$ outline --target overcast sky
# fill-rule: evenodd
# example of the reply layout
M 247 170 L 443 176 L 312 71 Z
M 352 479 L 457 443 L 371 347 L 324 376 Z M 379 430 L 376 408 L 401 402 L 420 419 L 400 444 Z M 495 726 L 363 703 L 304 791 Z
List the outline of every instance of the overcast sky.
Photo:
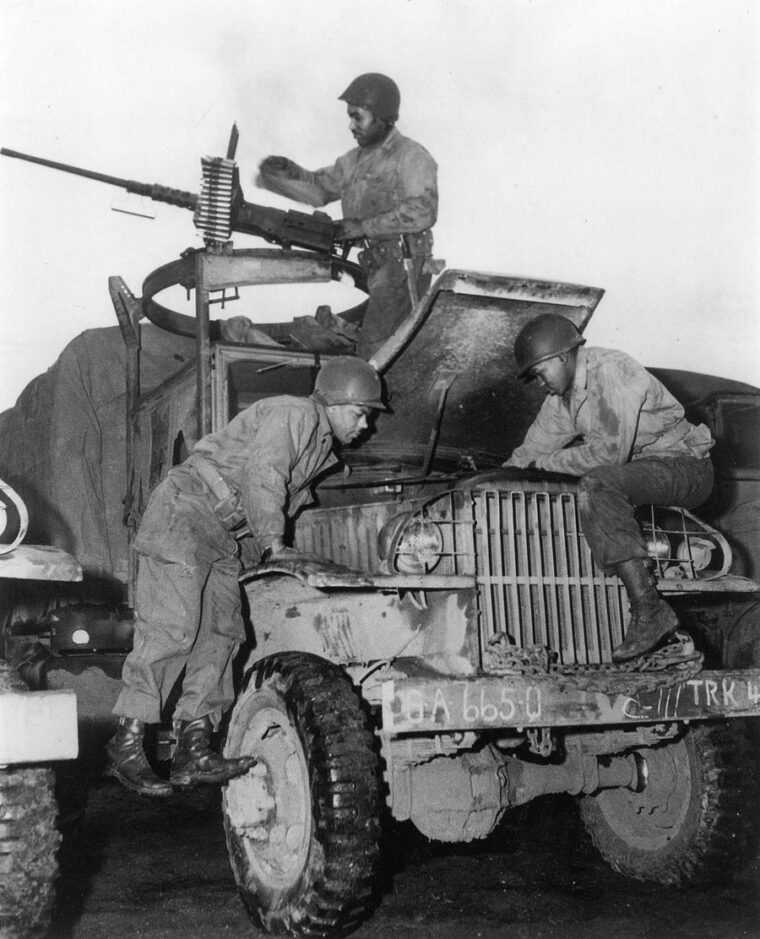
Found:
M 754 0 L 238 0 L 0 0 L 0 145 L 123 177 L 199 191 L 201 155 L 224 155 L 232 122 L 239 126 L 238 163 L 247 200 L 296 209 L 298 205 L 253 187 L 256 164 L 269 153 L 286 154 L 311 169 L 330 163 L 353 145 L 340 93 L 357 73 L 380 70 L 394 77 L 402 91 L 400 130 L 426 146 L 439 163 L 440 210 L 435 251 L 449 266 L 588 284 L 608 291 L 587 330 L 590 343 L 624 349 L 647 365 L 698 370 L 760 384 L 759 143 L 759 17 Z M 110 210 L 123 197 L 114 189 L 2 157 L 0 163 L 3 335 L 0 351 L 0 410 L 12 405 L 28 381 L 51 365 L 66 343 L 84 329 L 116 323 L 107 290 L 107 276 L 119 273 L 139 296 L 144 275 L 200 242 L 189 212 L 157 204 L 151 221 Z M 238 237 L 236 247 L 256 247 L 255 239 Z

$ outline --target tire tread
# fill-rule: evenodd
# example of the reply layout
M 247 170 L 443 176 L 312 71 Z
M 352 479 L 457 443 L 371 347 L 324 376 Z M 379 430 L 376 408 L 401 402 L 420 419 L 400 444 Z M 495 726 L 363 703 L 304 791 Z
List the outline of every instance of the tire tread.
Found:
M 4 939 L 31 939 L 44 935 L 47 929 L 55 896 L 54 889 L 58 868 L 56 856 L 61 837 L 56 827 L 57 810 L 52 770 L 39 766 L 0 768 L 0 936 Z M 0 694 L 6 691 L 28 691 L 28 687 L 8 663 L 0 662 Z
M 256 666 L 249 693 L 272 683 L 284 696 L 298 721 L 308 755 L 315 835 L 321 848 L 318 870 L 308 867 L 301 879 L 301 889 L 291 903 L 269 910 L 261 909 L 254 895 L 241 886 L 241 896 L 254 921 L 269 933 L 308 936 L 340 936 L 354 930 L 376 905 L 380 849 L 380 775 L 374 735 L 360 697 L 344 672 L 334 664 L 307 653 L 283 653 L 264 660 Z
M 695 830 L 682 838 L 675 837 L 671 845 L 657 853 L 624 847 L 621 840 L 609 827 L 593 796 L 581 800 L 581 815 L 592 842 L 606 862 L 619 874 L 644 882 L 657 882 L 678 887 L 707 882 L 725 881 L 744 863 L 756 844 L 758 809 L 758 777 L 757 756 L 738 721 L 695 725 L 691 730 L 695 754 L 692 769 L 699 768 L 701 796 Z

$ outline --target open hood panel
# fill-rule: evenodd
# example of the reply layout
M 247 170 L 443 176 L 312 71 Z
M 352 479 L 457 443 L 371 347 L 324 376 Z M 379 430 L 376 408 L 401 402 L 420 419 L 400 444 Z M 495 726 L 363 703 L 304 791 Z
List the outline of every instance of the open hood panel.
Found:
M 541 313 L 556 312 L 566 316 L 583 331 L 605 291 L 598 288 L 448 269 L 437 280 L 412 316 L 377 353 L 373 362 L 384 375 L 391 411 L 378 416 L 375 433 L 348 460 L 353 466 L 392 466 L 394 461 L 420 468 L 420 472 L 435 468 L 446 472 L 459 468 L 478 469 L 498 465 L 520 443 L 543 398 L 535 383 L 518 379 L 512 350 L 515 337 L 524 324 Z

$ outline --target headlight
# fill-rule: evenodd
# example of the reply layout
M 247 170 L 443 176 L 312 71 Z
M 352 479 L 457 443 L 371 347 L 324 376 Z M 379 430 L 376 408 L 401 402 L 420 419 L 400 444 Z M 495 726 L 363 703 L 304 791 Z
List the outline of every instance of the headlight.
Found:
M 671 549 L 670 542 L 666 534 L 660 527 L 645 525 L 643 529 L 646 541 L 646 547 L 649 557 L 659 560 L 665 560 L 670 557 Z
M 420 515 L 403 515 L 391 520 L 382 530 L 379 537 L 379 553 L 386 561 L 390 570 L 407 574 L 429 573 L 434 569 L 440 560 L 443 547 L 443 535 L 437 524 Z
M 711 541 L 702 537 L 693 536 L 681 541 L 677 550 L 677 557 L 686 570 L 686 577 L 694 576 L 690 569 L 695 573 L 709 567 L 715 546 Z

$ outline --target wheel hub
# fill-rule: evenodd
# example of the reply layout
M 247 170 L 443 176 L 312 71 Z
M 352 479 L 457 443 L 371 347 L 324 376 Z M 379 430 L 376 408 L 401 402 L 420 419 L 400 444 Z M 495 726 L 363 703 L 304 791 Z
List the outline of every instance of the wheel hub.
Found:
M 268 770 L 265 765 L 257 764 L 243 776 L 231 781 L 228 788 L 227 805 L 230 819 L 235 831 L 241 836 L 262 842 L 268 838 L 274 815 L 276 804 L 270 792 L 268 781 Z
M 683 741 L 669 746 L 646 748 L 636 751 L 638 785 L 633 789 L 612 789 L 600 794 L 599 800 L 610 827 L 628 843 L 642 849 L 651 849 L 655 846 L 668 844 L 682 824 L 688 805 L 687 794 L 691 784 L 691 773 Z
M 228 819 L 235 832 L 242 838 L 250 864 L 268 883 L 286 886 L 300 874 L 308 852 L 311 829 L 311 814 L 308 770 L 302 744 L 286 713 L 278 707 L 264 707 L 253 716 L 241 741 L 240 752 L 254 755 L 260 762 L 244 776 L 229 782 L 225 798 Z

